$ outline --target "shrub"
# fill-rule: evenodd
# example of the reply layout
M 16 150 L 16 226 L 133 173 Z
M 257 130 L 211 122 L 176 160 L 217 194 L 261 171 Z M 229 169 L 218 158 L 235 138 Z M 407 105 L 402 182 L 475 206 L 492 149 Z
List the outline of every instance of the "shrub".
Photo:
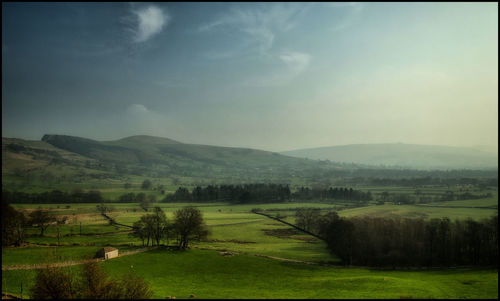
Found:
M 123 289 L 122 294 L 122 298 L 127 299 L 148 299 L 152 296 L 152 292 L 148 283 L 144 281 L 144 279 L 131 272 L 123 275 L 120 282 L 120 287 Z
M 35 278 L 35 285 L 31 288 L 30 293 L 31 298 L 38 299 L 70 299 L 75 297 L 75 282 L 69 270 L 58 268 L 46 268 L 38 271 Z
M 115 299 L 120 298 L 122 294 L 121 289 L 117 282 L 110 278 L 105 273 L 96 262 L 91 262 L 83 265 L 83 270 L 80 287 L 79 293 L 79 297 L 82 297 L 86 299 Z
M 59 268 L 46 268 L 38 271 L 35 279 L 35 283 L 30 292 L 31 297 L 35 299 L 129 299 L 148 299 L 152 296 L 152 292 L 148 283 L 131 271 L 123 276 L 118 280 L 112 279 L 102 270 L 100 265 L 96 262 L 91 262 L 83 265 L 80 276 L 74 278 L 69 269 Z

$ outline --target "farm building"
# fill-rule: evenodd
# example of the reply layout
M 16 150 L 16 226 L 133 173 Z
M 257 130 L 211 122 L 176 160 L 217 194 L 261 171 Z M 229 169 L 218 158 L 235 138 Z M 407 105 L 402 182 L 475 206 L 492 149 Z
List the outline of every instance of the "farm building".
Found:
M 118 257 L 118 249 L 111 247 L 104 247 L 97 252 L 95 257 L 98 258 L 110 259 L 113 258 Z

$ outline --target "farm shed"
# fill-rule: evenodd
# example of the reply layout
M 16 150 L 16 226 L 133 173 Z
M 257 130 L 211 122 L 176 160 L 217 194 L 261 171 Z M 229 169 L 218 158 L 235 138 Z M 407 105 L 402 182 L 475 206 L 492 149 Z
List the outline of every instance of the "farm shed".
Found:
M 113 258 L 118 257 L 118 249 L 111 247 L 104 247 L 97 252 L 95 257 L 98 258 L 110 259 Z

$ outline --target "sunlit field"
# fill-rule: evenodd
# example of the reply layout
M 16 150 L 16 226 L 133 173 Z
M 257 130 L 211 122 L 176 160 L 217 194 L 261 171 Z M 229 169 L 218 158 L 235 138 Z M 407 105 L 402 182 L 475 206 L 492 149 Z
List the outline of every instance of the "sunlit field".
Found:
M 210 233 L 206 240 L 193 243 L 190 250 L 183 252 L 161 249 L 117 258 L 101 263 L 112 275 L 119 275 L 132 267 L 151 284 L 156 299 L 171 296 L 186 298 L 193 294 L 198 298 L 412 298 L 496 298 L 498 294 L 497 285 L 498 274 L 496 269 L 462 269 L 382 270 L 363 268 L 345 268 L 337 266 L 339 259 L 328 251 L 324 242 L 277 221 L 251 212 L 256 208 L 294 224 L 294 213 L 297 208 L 317 208 L 324 212 L 341 209 L 340 216 L 392 216 L 433 218 L 438 217 L 467 218 L 480 219 L 497 213 L 497 209 L 454 208 L 450 205 L 462 207 L 471 203 L 487 206 L 493 205 L 492 200 L 451 201 L 441 208 L 412 205 L 376 205 L 347 209 L 340 203 L 290 203 L 235 205 L 224 203 L 155 203 L 166 212 L 168 220 L 172 221 L 174 211 L 187 205 L 195 206 L 201 210 Z M 16 204 L 15 207 L 28 212 L 39 207 L 48 209 L 58 216 L 68 216 L 70 223 L 59 226 L 59 239 L 56 226 L 49 226 L 43 238 L 39 236 L 39 228 L 29 228 L 27 241 L 31 246 L 20 248 L 2 248 L 2 267 L 8 267 L 46 263 L 76 261 L 92 257 L 100 247 L 109 245 L 117 247 L 122 252 L 142 247 L 142 242 L 130 236 L 130 228 L 110 224 L 96 209 L 96 204 L 54 204 L 40 205 Z M 2 290 L 19 296 L 22 281 L 25 297 L 36 270 L 9 270 L 2 272 Z M 109 215 L 117 222 L 126 225 L 131 225 L 146 213 L 137 203 L 108 203 L 115 208 Z M 73 265 L 72 270 L 80 268 Z

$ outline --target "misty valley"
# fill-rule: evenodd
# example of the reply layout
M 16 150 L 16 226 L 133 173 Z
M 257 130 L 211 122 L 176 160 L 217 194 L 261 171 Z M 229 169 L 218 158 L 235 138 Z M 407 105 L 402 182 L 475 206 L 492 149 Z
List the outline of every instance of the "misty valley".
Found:
M 30 2 L 2 1 L 2 299 L 498 299 L 498 2 Z
M 377 296 L 388 298 L 490 298 L 496 295 L 498 252 L 498 181 L 496 168 L 433 170 L 371 165 L 299 158 L 260 150 L 186 144 L 169 139 L 150 136 L 133 136 L 115 141 L 104 142 L 72 136 L 45 135 L 41 141 L 2 138 L 2 238 L 2 268 L 4 293 L 13 297 L 43 297 L 45 292 L 35 285 L 44 276 L 70 280 L 80 276 L 101 279 L 102 283 L 72 291 L 70 283 L 58 286 L 64 298 L 236 298 L 369 298 L 375 289 Z M 103 259 L 95 254 L 107 248 L 118 249 L 116 258 Z M 136 296 L 116 288 L 135 281 L 138 285 Z M 250 292 L 243 283 L 253 283 Z

